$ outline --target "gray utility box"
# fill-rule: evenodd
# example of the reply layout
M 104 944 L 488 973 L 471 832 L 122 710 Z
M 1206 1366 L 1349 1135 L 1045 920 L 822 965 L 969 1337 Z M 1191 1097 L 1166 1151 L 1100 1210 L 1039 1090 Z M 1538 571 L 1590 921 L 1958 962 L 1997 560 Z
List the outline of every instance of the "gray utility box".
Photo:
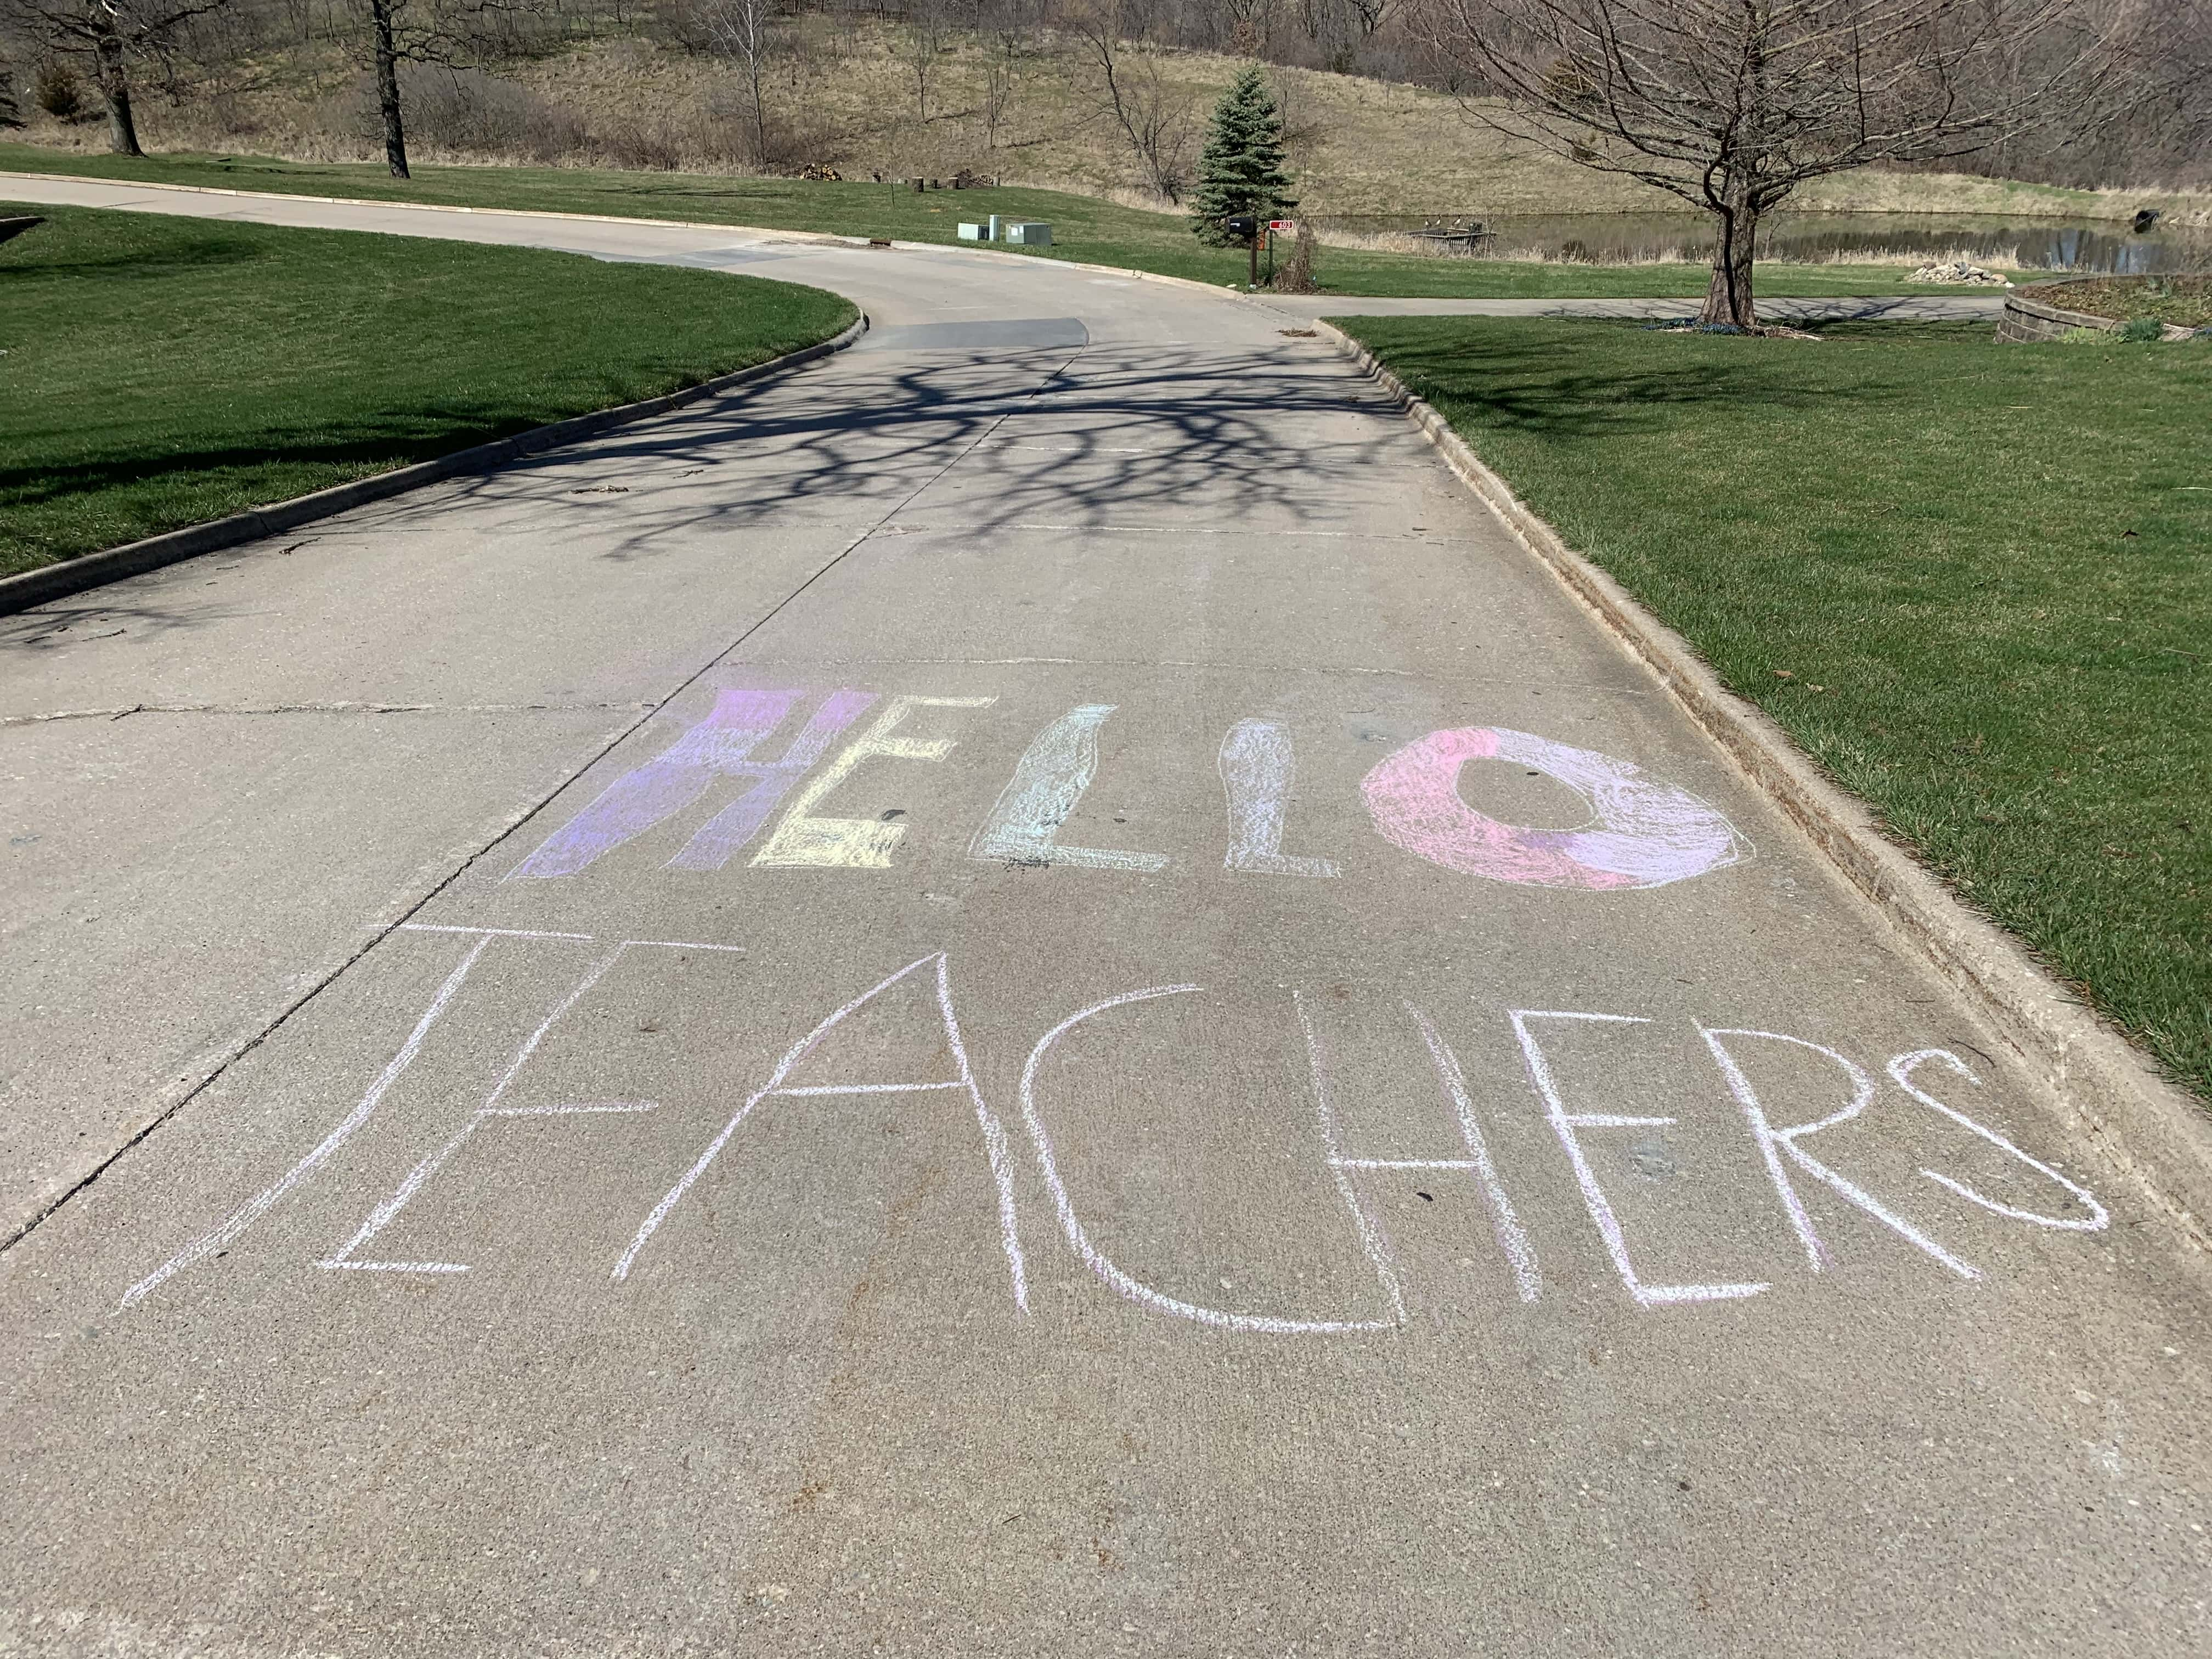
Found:
M 1009 222 L 1003 226 L 1003 238 L 1008 244 L 1026 246 L 1048 246 L 1052 245 L 1052 228 L 1049 223 L 1040 222 Z
M 959 240 L 972 241 L 981 241 L 992 240 L 988 224 L 963 222 L 957 224 L 957 235 Z

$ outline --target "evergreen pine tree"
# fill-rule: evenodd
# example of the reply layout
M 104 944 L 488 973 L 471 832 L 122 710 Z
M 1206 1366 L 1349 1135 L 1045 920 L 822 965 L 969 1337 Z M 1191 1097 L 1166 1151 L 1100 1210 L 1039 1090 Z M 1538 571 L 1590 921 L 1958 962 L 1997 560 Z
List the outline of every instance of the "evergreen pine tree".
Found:
M 1193 229 L 1201 240 L 1218 246 L 1242 242 L 1223 232 L 1219 221 L 1230 216 L 1252 216 L 1263 222 L 1297 205 L 1290 192 L 1293 181 L 1286 168 L 1283 120 L 1261 70 L 1255 64 L 1243 70 L 1216 106 L 1204 148 L 1191 206 Z

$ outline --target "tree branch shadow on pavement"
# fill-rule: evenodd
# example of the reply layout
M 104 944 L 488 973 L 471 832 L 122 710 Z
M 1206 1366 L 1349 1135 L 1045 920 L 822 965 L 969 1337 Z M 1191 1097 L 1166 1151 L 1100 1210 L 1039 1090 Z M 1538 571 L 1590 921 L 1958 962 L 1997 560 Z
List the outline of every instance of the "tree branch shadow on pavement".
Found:
M 138 588 L 109 585 L 76 599 L 52 601 L 36 609 L 0 617 L 0 652 L 52 653 L 103 637 L 112 629 L 141 640 L 167 633 L 204 629 L 248 612 L 235 600 L 183 605 L 162 601 Z
M 545 504 L 572 493 L 585 473 L 623 489 L 608 504 L 627 529 L 600 556 L 618 561 L 650 557 L 684 534 L 810 521 L 869 528 L 970 451 L 991 468 L 994 431 L 1052 442 L 1024 445 L 1020 464 L 989 471 L 986 526 L 1048 514 L 1055 522 L 1102 526 L 1165 510 L 1186 514 L 1195 497 L 1250 504 L 1294 526 L 1343 523 L 1348 507 L 1367 497 L 1366 469 L 1415 437 L 1377 386 L 1345 374 L 1339 361 L 1291 350 L 1255 374 L 1249 353 L 1216 354 L 1195 347 L 1092 348 L 870 355 L 865 369 L 780 383 L 769 396 L 750 388 L 597 441 L 549 452 L 452 487 L 471 506 L 542 537 Z M 453 507 L 451 491 L 378 509 L 380 524 L 422 526 Z M 1341 434 L 1286 443 L 1287 416 L 1342 416 Z M 736 488 L 717 491 L 714 475 L 727 466 Z M 596 517 L 578 522 L 597 539 L 607 524 Z M 957 485 L 969 493 L 979 480 L 969 473 Z
M 1414 437 L 1378 386 L 1344 373 L 1341 360 L 1287 346 L 1255 371 L 1249 353 L 1216 353 L 1200 346 L 1097 346 L 873 353 L 706 399 L 685 410 L 347 514 L 341 534 L 430 529 L 462 507 L 471 534 L 560 535 L 544 515 L 554 500 L 574 504 L 574 527 L 610 562 L 649 560 L 696 535 L 808 522 L 871 529 L 971 450 L 981 467 L 949 480 L 988 526 L 1042 516 L 1073 526 L 1127 524 L 1152 514 L 1187 520 L 1194 502 L 1254 503 L 1276 527 L 1346 526 L 1367 501 L 1367 471 Z M 1700 403 L 1803 410 L 1818 404 L 1818 392 L 1771 382 L 1771 361 L 1685 362 L 1630 375 L 1572 372 L 1554 341 L 1532 339 L 1507 325 L 1396 349 L 1393 364 L 1417 392 L 1474 422 L 1568 438 L 1660 430 L 1667 407 Z M 482 409 L 439 408 L 401 416 L 412 434 L 351 425 L 308 446 L 272 433 L 270 451 L 242 445 L 160 458 L 100 459 L 38 474 L 0 469 L 0 498 L 62 499 L 75 490 L 287 459 L 377 471 L 452 453 L 455 426 L 472 426 L 471 443 L 530 428 L 526 417 L 502 421 Z M 213 615 L 152 608 L 139 619 L 165 628 L 193 627 Z M 994 454 L 994 430 L 1032 439 L 1012 466 Z M 0 642 L 16 642 L 51 629 L 9 625 Z

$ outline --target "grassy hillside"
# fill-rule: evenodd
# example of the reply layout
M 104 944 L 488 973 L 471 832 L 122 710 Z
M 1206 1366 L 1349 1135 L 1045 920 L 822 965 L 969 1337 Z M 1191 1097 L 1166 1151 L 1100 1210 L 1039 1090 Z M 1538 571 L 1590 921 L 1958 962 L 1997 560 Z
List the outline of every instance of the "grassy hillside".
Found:
M 807 17 L 792 54 L 777 65 L 766 96 L 778 171 L 810 161 L 832 163 L 851 179 L 950 176 L 962 168 L 1016 183 L 1136 202 L 1142 170 L 1072 42 L 1052 38 L 1013 64 L 1010 91 L 994 106 L 982 45 L 959 40 L 930 61 L 926 118 L 910 58 L 888 27 Z M 552 47 L 509 61 L 498 81 L 427 68 L 407 75 L 413 147 L 422 161 L 534 163 L 640 170 L 748 172 L 741 106 L 726 62 L 635 35 Z M 1314 215 L 1584 212 L 1667 208 L 1672 198 L 1509 143 L 1447 95 L 1391 82 L 1304 70 L 1273 70 L 1287 111 L 1304 210 Z M 214 93 L 175 102 L 143 99 L 139 116 L 149 148 L 278 155 L 308 161 L 369 161 L 380 153 L 374 106 L 356 67 L 326 45 L 270 52 Z M 2165 204 L 2174 222 L 2212 222 L 2212 198 L 2087 191 L 1953 175 L 1845 174 L 1808 189 L 1799 205 L 1814 208 L 2123 217 L 2142 204 Z M 1125 73 L 1182 109 L 1191 161 L 1206 110 L 1240 63 L 1206 52 L 1132 50 Z M 63 125 L 40 117 L 25 136 L 36 143 L 91 149 L 104 143 L 96 121 Z

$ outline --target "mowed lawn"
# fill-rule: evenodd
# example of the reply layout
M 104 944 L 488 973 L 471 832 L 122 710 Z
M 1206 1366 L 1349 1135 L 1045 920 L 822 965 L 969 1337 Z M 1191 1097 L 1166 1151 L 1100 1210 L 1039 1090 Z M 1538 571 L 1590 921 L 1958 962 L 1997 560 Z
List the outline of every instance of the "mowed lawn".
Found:
M 1534 508 L 1690 640 L 1735 690 L 1759 705 L 1969 901 L 2015 933 L 2200 1093 L 2212 1099 L 2212 345 L 1996 345 L 1987 325 L 1838 325 L 1817 343 L 1669 332 L 1613 324 L 1364 319 L 1343 322 L 1437 408 Z
M 0 204 L 0 216 L 38 213 L 50 221 L 0 248 L 0 574 L 16 572 L 404 465 L 546 422 L 690 386 L 829 337 L 857 315 L 848 302 L 817 290 L 703 271 L 603 263 L 566 254 L 346 233 L 273 228 L 123 212 Z
M 0 143 L 0 168 L 255 191 L 693 222 L 951 244 L 961 221 L 982 222 L 993 216 L 1050 222 L 1055 242 L 1050 249 L 1009 253 L 1119 266 L 1213 283 L 1243 285 L 1249 270 L 1245 252 L 1200 245 L 1186 219 L 1072 193 L 1018 187 L 921 192 L 891 184 L 554 167 L 420 167 L 410 181 L 395 180 L 381 164 L 292 161 L 266 157 L 173 154 L 133 159 Z M 1326 291 L 1395 297 L 1688 297 L 1705 294 L 1711 272 L 1702 264 L 1673 263 L 1617 266 L 1435 257 L 1323 247 L 1316 270 Z M 1759 276 L 1761 293 L 1799 297 L 1958 291 L 1911 283 L 1910 265 L 1762 264 Z

